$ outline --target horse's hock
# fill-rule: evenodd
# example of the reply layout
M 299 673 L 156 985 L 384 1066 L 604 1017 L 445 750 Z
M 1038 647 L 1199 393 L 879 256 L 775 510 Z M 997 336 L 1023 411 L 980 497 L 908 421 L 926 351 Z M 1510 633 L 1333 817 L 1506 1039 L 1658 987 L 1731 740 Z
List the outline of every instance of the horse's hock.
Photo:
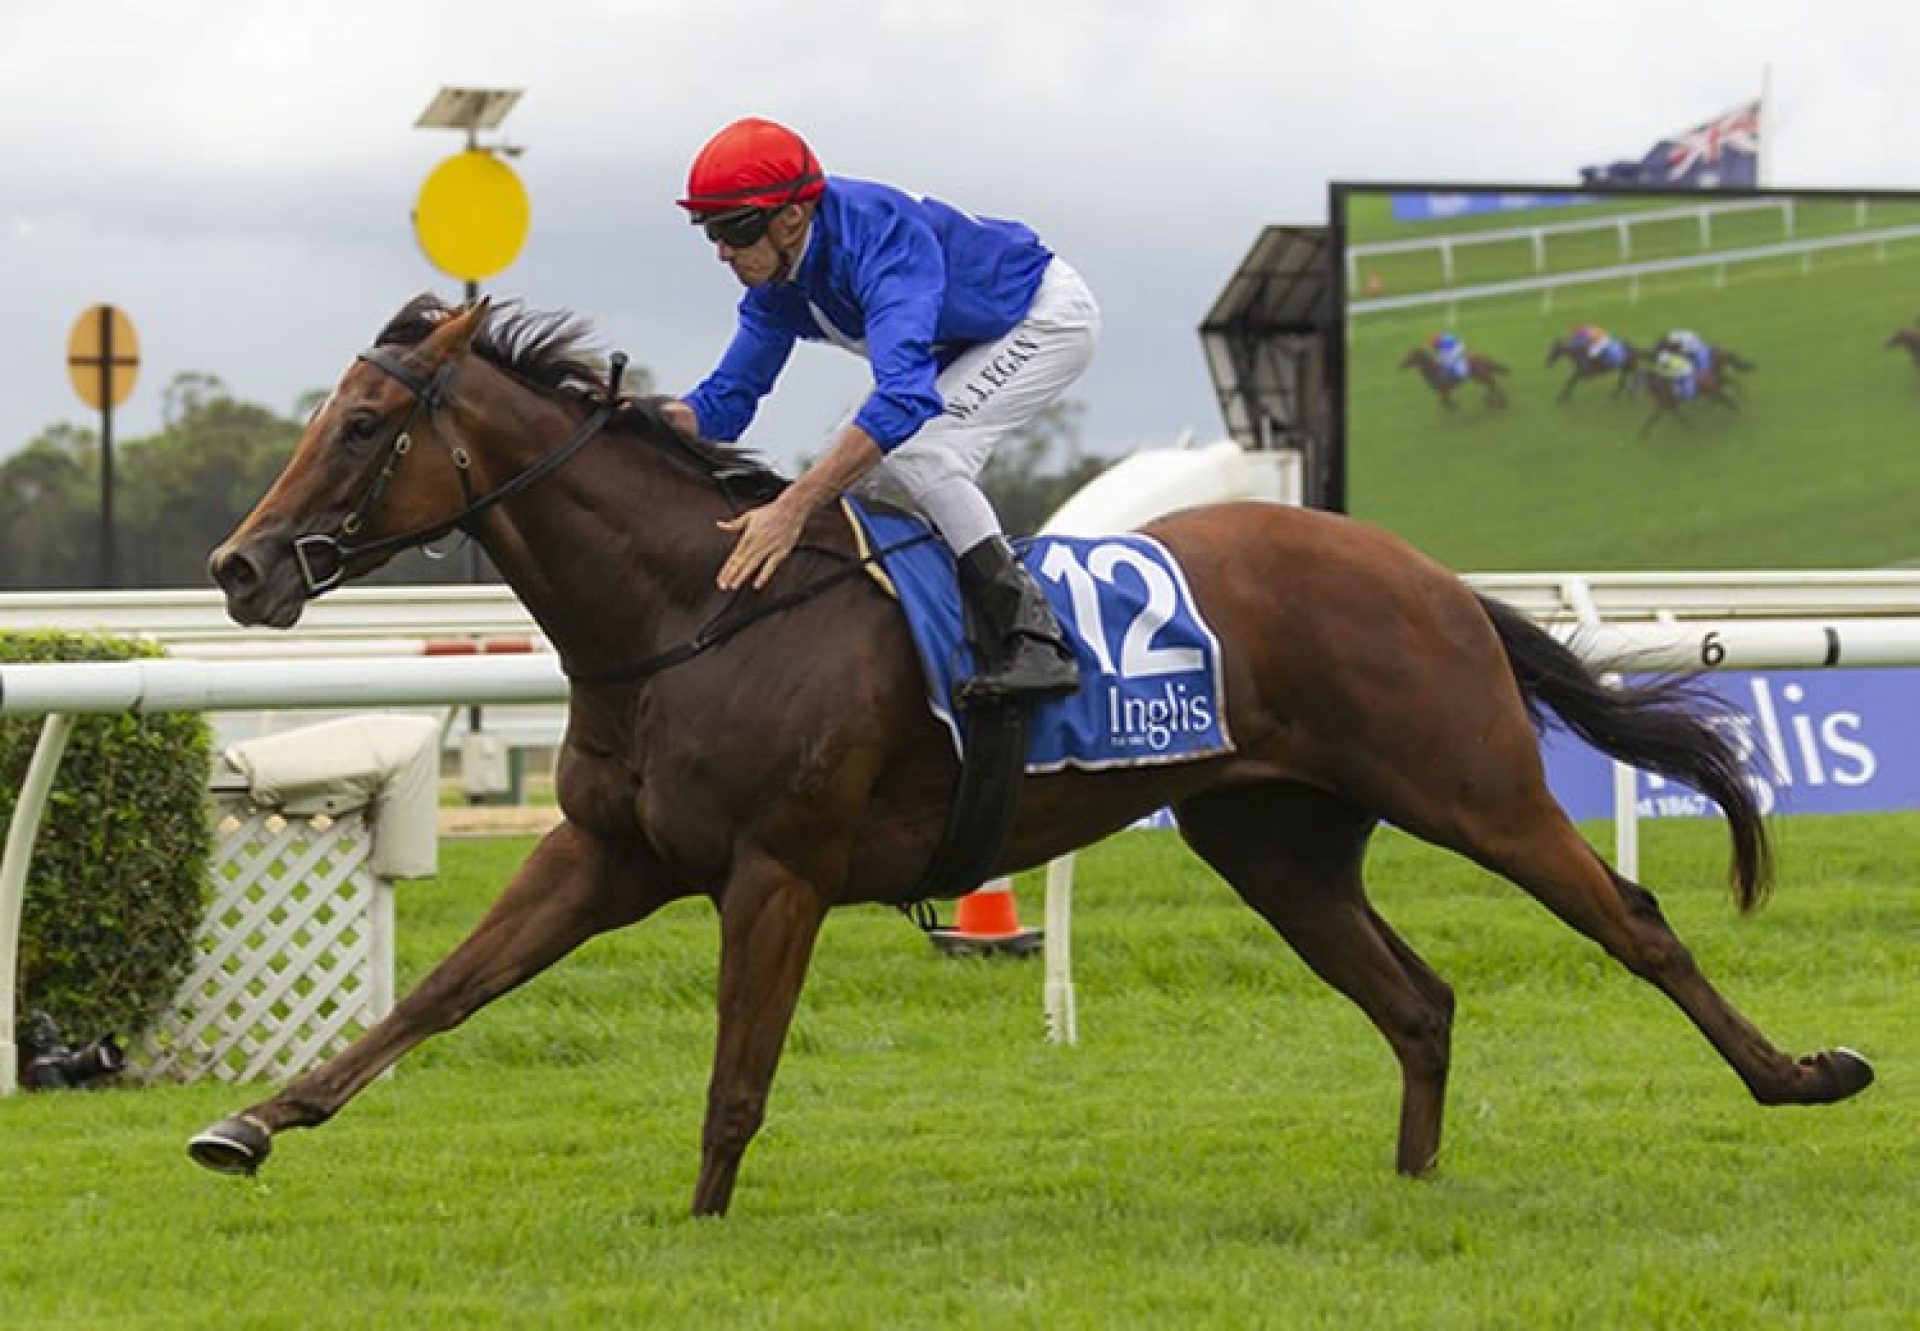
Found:
M 171 1007 L 136 1051 L 133 1063 L 145 1080 L 280 1080 L 296 1075 L 339 1050 L 393 1007 L 393 882 L 437 872 L 438 721 L 416 716 L 366 714 L 229 746 L 215 764 L 211 795 L 217 830 L 211 898 L 197 938 L 196 961 Z

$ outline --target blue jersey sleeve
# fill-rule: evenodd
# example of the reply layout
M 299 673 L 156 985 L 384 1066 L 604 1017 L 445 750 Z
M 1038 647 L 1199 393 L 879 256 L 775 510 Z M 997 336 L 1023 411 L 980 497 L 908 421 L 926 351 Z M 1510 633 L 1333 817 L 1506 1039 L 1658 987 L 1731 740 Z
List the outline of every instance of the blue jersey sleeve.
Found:
M 737 332 L 717 367 L 684 399 L 697 415 L 702 437 L 724 442 L 734 442 L 744 433 L 754 417 L 759 401 L 770 391 L 790 355 L 797 334 L 775 314 L 762 308 L 750 292 L 740 303 Z
M 888 453 L 945 410 L 936 382 L 938 367 L 933 350 L 946 280 L 945 263 L 937 240 L 930 227 L 901 215 L 863 256 L 855 284 L 866 319 L 865 336 L 876 388 L 856 414 L 854 422 Z

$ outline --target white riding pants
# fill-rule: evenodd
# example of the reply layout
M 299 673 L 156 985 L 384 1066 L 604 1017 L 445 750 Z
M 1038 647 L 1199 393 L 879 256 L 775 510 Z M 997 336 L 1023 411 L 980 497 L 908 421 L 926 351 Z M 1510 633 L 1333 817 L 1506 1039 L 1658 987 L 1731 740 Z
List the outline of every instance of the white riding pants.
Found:
M 885 457 L 881 470 L 927 515 L 957 555 L 1001 531 L 1000 522 L 975 482 L 996 444 L 1032 421 L 1079 377 L 1091 359 L 1102 327 L 1099 308 L 1081 275 L 1057 257 L 1050 261 L 1026 317 L 1000 339 L 968 349 L 940 374 L 936 382 L 947 408 Z

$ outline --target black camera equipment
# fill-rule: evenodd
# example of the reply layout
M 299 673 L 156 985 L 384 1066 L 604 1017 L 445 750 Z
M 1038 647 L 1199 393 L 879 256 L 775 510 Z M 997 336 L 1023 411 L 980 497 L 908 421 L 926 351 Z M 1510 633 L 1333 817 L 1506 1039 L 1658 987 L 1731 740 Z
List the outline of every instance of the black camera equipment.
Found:
M 47 1013 L 35 1011 L 31 1016 L 23 1043 L 19 1082 L 28 1089 L 40 1090 L 82 1087 L 118 1074 L 125 1066 L 125 1056 L 112 1034 L 105 1035 L 78 1049 L 67 1046 L 58 1026 Z

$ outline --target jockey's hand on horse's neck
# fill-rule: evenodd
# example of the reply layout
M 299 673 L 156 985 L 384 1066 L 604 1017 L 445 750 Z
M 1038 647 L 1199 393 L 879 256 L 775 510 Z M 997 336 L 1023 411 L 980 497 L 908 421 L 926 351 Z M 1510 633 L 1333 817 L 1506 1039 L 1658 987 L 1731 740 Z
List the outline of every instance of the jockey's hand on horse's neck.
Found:
M 730 592 L 750 584 L 757 590 L 766 586 L 796 545 L 812 512 L 833 502 L 882 460 L 882 451 L 869 434 L 856 424 L 848 424 L 838 433 L 824 455 L 816 461 L 778 497 L 767 504 L 717 524 L 723 530 L 739 535 L 734 548 L 718 573 L 717 586 Z

